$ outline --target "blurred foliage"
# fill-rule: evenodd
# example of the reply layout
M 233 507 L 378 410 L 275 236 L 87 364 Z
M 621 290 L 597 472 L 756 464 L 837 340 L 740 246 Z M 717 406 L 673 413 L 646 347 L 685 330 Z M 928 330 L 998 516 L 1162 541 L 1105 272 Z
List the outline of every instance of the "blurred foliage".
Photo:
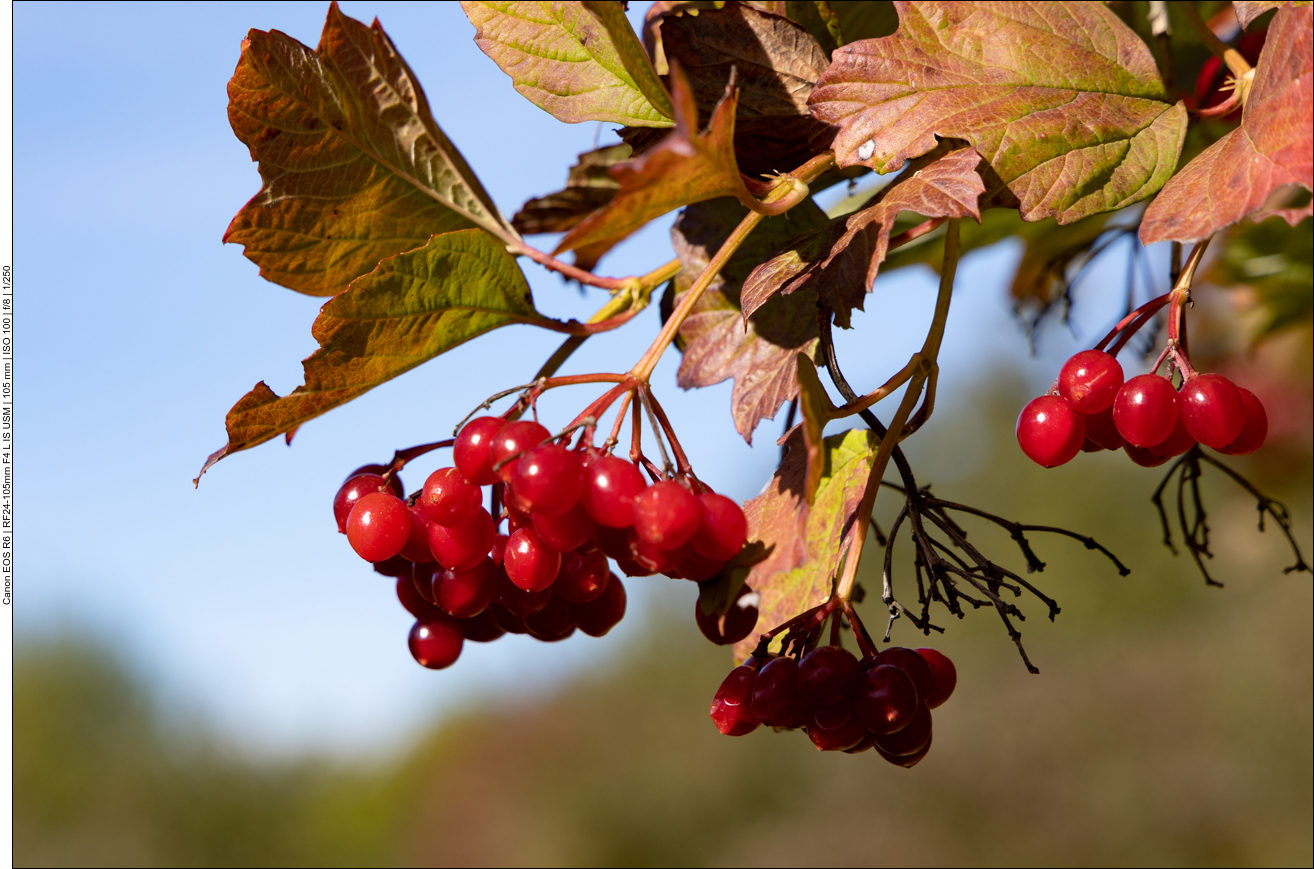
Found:
M 1281 219 L 1271 218 L 1258 224 L 1245 222 L 1233 229 L 1223 253 L 1204 278 L 1213 283 L 1227 287 L 1250 287 L 1255 293 L 1254 305 L 1262 312 L 1253 337 L 1257 340 L 1279 330 L 1300 326 L 1308 328 L 1314 316 L 1314 221 L 1306 219 L 1293 228 Z M 1308 193 L 1302 198 L 1308 202 Z

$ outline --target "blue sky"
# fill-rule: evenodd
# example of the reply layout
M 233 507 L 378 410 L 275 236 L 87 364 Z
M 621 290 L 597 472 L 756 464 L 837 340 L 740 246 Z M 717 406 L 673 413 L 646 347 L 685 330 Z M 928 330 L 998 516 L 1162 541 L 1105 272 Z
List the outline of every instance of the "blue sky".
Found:
M 429 673 L 412 663 L 404 645 L 409 622 L 386 584 L 352 554 L 329 516 L 331 499 L 344 473 L 401 447 L 438 438 L 488 394 L 528 379 L 560 337 L 525 327 L 506 328 L 461 348 L 303 427 L 291 448 L 272 442 L 216 465 L 196 491 L 190 483 L 206 455 L 224 443 L 223 414 L 259 379 L 283 395 L 301 382 L 300 360 L 316 348 L 309 328 L 321 302 L 263 281 L 238 247 L 219 243 L 228 221 L 260 186 L 256 167 L 227 125 L 225 89 L 247 28 L 278 29 L 314 46 L 327 3 L 121 4 L 17 3 L 14 8 L 14 80 L 18 415 L 16 626 L 20 640 L 53 630 L 89 632 L 121 646 L 157 682 L 164 696 L 221 734 L 255 751 L 385 752 L 433 716 L 478 694 L 541 690 L 582 667 L 606 665 L 658 596 L 692 607 L 693 586 L 657 579 L 631 583 L 633 610 L 616 636 L 545 646 L 518 636 L 471 648 L 449 672 Z M 610 126 L 560 124 L 515 93 L 506 77 L 478 50 L 458 5 L 344 2 L 347 15 L 381 21 L 423 83 L 435 114 L 504 212 L 559 186 L 577 153 L 614 140 Z M 1041 359 L 1030 360 L 1005 298 L 1018 248 L 1007 243 L 969 257 L 962 267 L 942 357 L 942 408 L 977 389 L 985 370 L 1016 368 L 1041 387 L 1077 339 L 1051 329 Z M 735 435 L 728 416 L 729 383 L 690 394 L 675 388 L 673 349 L 652 380 L 702 478 L 739 499 L 754 496 L 774 468 L 779 422 L 763 424 L 752 450 Z M 885 276 L 839 347 L 851 380 L 869 390 L 895 371 L 921 343 L 935 293 L 930 271 L 915 268 Z M 658 330 L 655 310 L 627 328 L 589 341 L 566 372 L 627 369 Z M 619 248 L 600 269 L 611 276 L 641 273 L 670 258 L 668 215 Z M 526 263 L 538 307 L 554 316 L 584 318 L 603 302 Z M 564 390 L 542 406 L 548 423 L 564 424 L 592 393 Z M 421 464 L 405 481 L 416 487 L 432 467 Z M 1091 322 L 1105 322 L 1113 311 L 1091 310 Z

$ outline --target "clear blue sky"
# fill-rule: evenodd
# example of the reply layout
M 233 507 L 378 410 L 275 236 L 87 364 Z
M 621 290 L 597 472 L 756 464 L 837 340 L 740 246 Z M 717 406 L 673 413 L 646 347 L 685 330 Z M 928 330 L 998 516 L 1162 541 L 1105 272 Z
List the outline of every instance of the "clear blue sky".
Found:
M 290 449 L 273 442 L 216 465 L 196 492 L 190 484 L 206 455 L 224 442 L 223 414 L 259 379 L 283 395 L 301 382 L 300 360 L 316 347 L 308 329 L 321 302 L 265 282 L 238 247 L 219 243 L 228 221 L 260 186 L 256 167 L 227 125 L 225 89 L 247 28 L 278 29 L 316 45 L 327 3 L 123 4 L 17 3 L 14 8 L 15 156 L 18 418 L 16 623 L 20 639 L 56 629 L 92 632 L 121 646 L 158 682 L 165 697 L 227 737 L 258 750 L 385 751 L 427 719 L 477 693 L 538 690 L 580 667 L 604 665 L 641 622 L 656 593 L 692 607 L 693 585 L 655 579 L 632 582 L 632 613 L 616 636 L 546 646 L 517 636 L 468 650 L 454 669 L 432 674 L 413 664 L 404 646 L 409 620 L 387 585 L 352 554 L 330 518 L 331 498 L 346 471 L 400 447 L 439 438 L 487 394 L 528 379 L 560 337 L 520 326 L 495 332 L 304 426 Z M 597 125 L 562 125 L 515 93 L 506 77 L 477 49 L 458 5 L 344 2 L 347 15 L 381 21 L 422 81 L 436 115 L 504 212 L 559 186 L 576 154 L 593 146 Z M 1042 384 L 1073 343 L 1053 329 L 1043 360 L 1029 360 L 1004 296 L 1018 249 L 1008 244 L 968 257 L 946 337 L 941 407 L 971 392 L 990 366 L 1021 368 Z M 753 450 L 735 436 L 728 414 L 729 384 L 687 395 L 675 387 L 673 350 L 653 380 L 703 479 L 742 499 L 756 494 L 773 469 L 779 423 L 763 424 Z M 851 379 L 872 389 L 921 344 L 935 289 L 928 270 L 882 278 L 855 331 L 838 342 Z M 594 339 L 571 361 L 568 372 L 628 368 L 658 329 L 654 310 L 624 330 Z M 643 272 L 670 258 L 668 217 L 641 233 L 602 263 L 605 274 Z M 601 303 L 533 266 L 525 268 L 538 305 L 554 316 L 583 318 Z M 583 391 L 545 403 L 547 421 L 564 423 L 589 396 Z M 421 465 L 405 482 L 416 487 L 431 467 Z

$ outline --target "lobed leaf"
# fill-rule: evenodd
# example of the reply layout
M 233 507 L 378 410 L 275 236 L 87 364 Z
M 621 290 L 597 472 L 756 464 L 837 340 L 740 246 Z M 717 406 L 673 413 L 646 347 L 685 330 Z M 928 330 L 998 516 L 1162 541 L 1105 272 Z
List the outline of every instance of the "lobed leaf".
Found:
M 899 2 L 900 29 L 891 36 L 841 46 L 809 99 L 815 117 L 840 127 L 833 144 L 838 166 L 866 165 L 884 174 L 935 148 L 937 137 L 967 139 L 1017 197 L 1026 221 L 1053 216 L 1062 224 L 1138 201 L 1157 191 L 1173 174 L 1188 125 L 1185 106 L 1165 104 L 1162 84 L 1148 47 L 1102 3 Z
M 1172 178 L 1145 213 L 1139 236 L 1145 245 L 1160 241 L 1194 242 L 1208 237 L 1218 230 L 1260 210 L 1277 189 L 1290 184 L 1314 190 L 1314 133 L 1310 124 L 1314 109 L 1314 71 L 1311 6 L 1279 8 L 1269 27 L 1239 127 L 1215 142 Z M 1311 213 L 1308 207 L 1276 213 L 1293 225 Z
M 377 21 L 369 27 L 342 14 L 335 2 L 330 8 L 318 48 L 313 50 L 279 31 L 250 30 L 228 90 L 230 125 L 259 165 L 263 188 L 235 215 L 223 241 L 241 244 L 264 278 L 307 295 L 334 295 L 388 256 L 422 246 L 431 235 L 476 226 L 510 240 L 516 237 L 461 155 L 436 124 L 418 81 Z
M 476 30 L 475 43 L 512 79 L 515 90 L 562 122 L 602 121 L 635 126 L 672 127 L 673 112 L 669 97 L 619 5 L 608 2 L 477 2 L 462 0 L 461 6 Z
M 579 154 L 577 163 L 569 171 L 566 186 L 563 190 L 527 201 L 512 219 L 512 226 L 523 234 L 563 232 L 574 227 L 589 214 L 611 202 L 620 186 L 610 175 L 609 169 L 630 157 L 632 152 L 630 146 L 622 143 Z
M 289 439 L 301 424 L 332 409 L 466 341 L 502 325 L 544 321 L 535 310 L 528 285 L 514 259 L 501 242 L 482 230 L 468 229 L 434 236 L 425 247 L 383 260 L 373 272 L 354 281 L 349 289 L 325 303 L 311 330 L 321 346 L 303 362 L 305 384 L 281 398 L 261 381 L 229 411 L 226 421 L 228 443 L 209 457 L 200 474 L 224 457 L 284 434 Z

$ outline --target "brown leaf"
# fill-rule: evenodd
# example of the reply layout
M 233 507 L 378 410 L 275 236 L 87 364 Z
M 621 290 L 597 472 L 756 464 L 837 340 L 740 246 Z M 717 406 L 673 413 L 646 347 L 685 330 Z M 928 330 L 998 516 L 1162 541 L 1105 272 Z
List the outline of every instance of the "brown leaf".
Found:
M 524 234 L 563 232 L 573 228 L 590 213 L 610 203 L 620 186 L 610 175 L 608 169 L 632 156 L 632 149 L 627 144 L 619 144 L 580 154 L 577 163 L 570 169 L 566 186 L 563 190 L 527 201 L 512 219 L 513 227 Z
M 1310 121 L 1314 111 L 1314 67 L 1311 23 L 1312 7 L 1285 7 L 1278 10 L 1268 30 L 1239 127 L 1222 137 L 1176 174 L 1146 211 L 1139 233 L 1144 244 L 1168 240 L 1186 242 L 1198 241 L 1260 209 L 1270 194 L 1283 185 L 1297 185 L 1308 190 L 1314 187 L 1314 135 Z M 1279 215 L 1299 220 L 1302 215 Z
M 885 174 L 935 147 L 937 137 L 967 139 L 1020 200 L 1023 217 L 1029 221 L 1054 216 L 1062 223 L 1136 202 L 1152 194 L 1172 176 L 1186 131 L 1186 107 L 1167 105 L 1152 55 L 1135 34 L 1101 3 L 1063 2 L 1040 3 L 980 2 L 899 2 L 900 29 L 892 36 L 840 46 L 809 100 L 815 117 L 841 127 L 833 144 L 839 166 L 863 164 Z
M 228 90 L 230 124 L 259 166 L 263 187 L 232 220 L 223 241 L 241 244 L 266 279 L 308 295 L 334 295 L 387 256 L 422 246 L 434 234 L 478 225 L 509 240 L 515 237 L 463 158 L 437 125 L 419 83 L 377 21 L 370 27 L 342 14 L 335 3 L 330 7 L 318 48 L 313 51 L 282 32 L 250 30 Z

